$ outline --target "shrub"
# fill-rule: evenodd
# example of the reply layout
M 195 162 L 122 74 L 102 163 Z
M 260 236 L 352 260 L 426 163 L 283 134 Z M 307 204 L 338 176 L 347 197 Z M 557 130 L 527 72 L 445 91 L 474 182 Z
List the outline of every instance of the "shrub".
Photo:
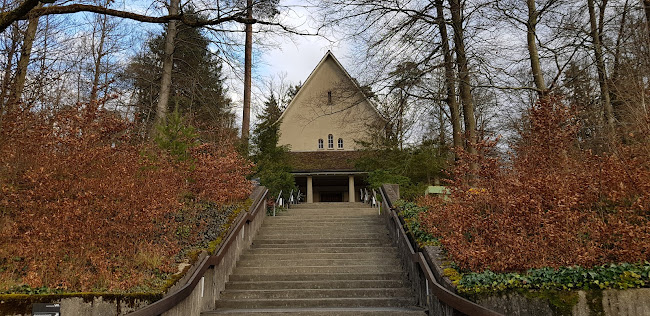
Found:
M 180 161 L 155 147 L 133 142 L 131 125 L 115 113 L 99 110 L 91 105 L 72 107 L 51 113 L 29 112 L 6 114 L 0 131 L 0 285 L 25 284 L 32 288 L 46 287 L 78 291 L 99 290 L 126 290 L 176 271 L 174 256 L 181 250 L 181 242 L 177 234 L 187 223 L 175 220 L 178 210 L 182 208 L 184 194 L 219 201 L 244 200 L 252 188 L 245 178 L 251 166 L 233 153 L 233 149 L 199 146 L 190 152 L 198 167 L 192 171 L 185 161 Z M 141 260 L 145 254 L 152 260 Z
M 625 289 L 645 286 L 650 280 L 650 263 L 631 264 L 627 263 L 600 265 L 588 269 L 577 266 L 570 267 L 529 269 L 524 273 L 495 273 L 489 270 L 479 273 L 471 273 L 465 274 L 456 282 L 460 293 L 467 294 L 475 294 L 501 292 L 513 289 L 558 290 L 595 289 L 604 289 L 608 288 Z
M 419 204 L 428 207 L 429 211 L 420 215 L 423 223 L 432 234 L 440 238 L 440 242 L 460 268 L 477 272 L 489 269 L 496 272 L 511 271 L 524 271 L 531 268 L 581 265 L 585 267 L 614 262 L 636 262 L 650 259 L 650 234 L 648 217 L 650 210 L 650 158 L 647 139 L 634 144 L 616 147 L 611 153 L 597 154 L 577 147 L 575 116 L 558 98 L 550 98 L 539 102 L 530 109 L 530 128 L 522 134 L 509 165 L 486 154 L 473 156 L 461 151 L 451 184 L 452 194 L 450 204 L 429 198 L 420 199 Z M 482 152 L 488 151 L 494 145 L 483 143 Z M 478 167 L 474 173 L 470 167 L 472 163 Z M 474 182 L 471 188 L 468 183 L 468 178 Z
M 420 219 L 420 214 L 427 211 L 427 208 L 419 206 L 412 202 L 408 202 L 403 200 L 396 201 L 394 206 L 400 217 L 404 220 L 407 231 L 412 235 L 414 239 L 420 246 L 431 245 L 435 245 L 439 244 L 436 238 L 422 226 Z

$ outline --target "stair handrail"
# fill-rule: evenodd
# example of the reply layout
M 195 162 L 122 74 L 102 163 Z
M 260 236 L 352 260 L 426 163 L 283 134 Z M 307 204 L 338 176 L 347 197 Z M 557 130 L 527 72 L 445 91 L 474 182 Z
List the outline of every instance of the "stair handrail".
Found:
M 183 286 L 157 301 L 140 309 L 130 313 L 126 316 L 155 316 L 160 315 L 176 306 L 190 295 L 203 277 L 206 271 L 211 267 L 219 265 L 226 255 L 232 244 L 238 237 L 245 224 L 254 220 L 260 208 L 260 204 L 265 201 L 268 191 L 265 187 L 259 186 L 250 194 L 253 199 L 253 203 L 247 212 L 240 213 L 226 238 L 220 246 L 216 254 L 206 256 L 198 263 L 198 267 L 193 273 L 190 278 Z
M 372 193 L 371 206 L 378 206 L 376 207 L 381 208 L 379 202 L 378 204 L 377 194 L 375 190 L 376 189 L 372 189 Z
M 276 206 L 279 205 L 281 206 L 282 200 L 281 196 L 282 192 L 282 190 L 281 189 L 276 200 L 275 199 L 275 203 L 273 205 L 273 212 L 272 216 L 276 216 Z
M 382 203 L 386 203 L 385 208 L 389 214 L 389 218 L 397 225 L 398 231 L 398 238 L 402 238 L 405 243 L 408 247 L 411 261 L 418 264 L 427 281 L 427 294 L 429 294 L 429 288 L 433 294 L 440 301 L 458 311 L 466 315 L 487 316 L 504 316 L 504 315 L 464 298 L 442 286 L 436 279 L 431 269 L 422 252 L 418 251 L 416 252 L 414 247 L 407 235 L 402 222 L 399 216 L 394 209 L 392 203 L 387 197 L 384 186 L 379 189 L 382 199 Z

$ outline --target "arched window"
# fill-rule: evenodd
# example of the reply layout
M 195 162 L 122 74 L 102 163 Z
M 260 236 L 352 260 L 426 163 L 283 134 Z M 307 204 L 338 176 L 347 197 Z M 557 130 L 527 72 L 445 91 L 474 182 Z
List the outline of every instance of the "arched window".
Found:
M 339 149 L 343 149 L 343 140 L 344 139 L 340 138 L 338 140 L 338 147 Z
M 324 144 L 323 139 L 318 139 L 318 149 L 322 149 L 324 148 Z
M 330 134 L 328 136 L 328 149 L 333 149 L 334 147 L 333 136 L 334 135 Z

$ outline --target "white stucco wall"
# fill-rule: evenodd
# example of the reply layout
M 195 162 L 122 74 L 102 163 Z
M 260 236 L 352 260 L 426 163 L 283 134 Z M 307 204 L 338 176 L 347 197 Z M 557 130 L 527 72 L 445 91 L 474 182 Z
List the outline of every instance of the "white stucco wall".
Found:
M 359 149 L 354 140 L 367 139 L 369 127 L 383 121 L 372 105 L 368 102 L 359 89 L 332 55 L 328 53 L 312 73 L 281 118 L 279 145 L 289 145 L 291 151 L 318 151 L 318 139 L 323 139 L 324 150 L 338 151 L 338 138 L 343 138 L 344 150 L 354 150 Z M 333 134 L 334 148 L 328 149 L 328 134 Z M 329 92 L 331 92 L 331 102 L 329 102 Z

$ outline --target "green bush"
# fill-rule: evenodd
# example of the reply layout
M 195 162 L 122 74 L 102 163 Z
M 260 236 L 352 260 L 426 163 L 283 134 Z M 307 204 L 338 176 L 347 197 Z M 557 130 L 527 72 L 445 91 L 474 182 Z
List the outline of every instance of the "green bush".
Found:
M 495 293 L 515 289 L 554 290 L 577 290 L 600 289 L 625 289 L 643 287 L 650 283 L 650 263 L 646 261 L 641 263 L 634 264 L 626 263 L 601 265 L 588 269 L 577 266 L 570 267 L 530 269 L 524 273 L 496 273 L 489 270 L 479 273 L 464 273 L 457 283 L 458 291 L 465 294 Z
M 185 124 L 181 116 L 178 111 L 175 111 L 167 117 L 165 124 L 156 125 L 157 133 L 155 140 L 156 144 L 162 149 L 166 151 L 179 161 L 187 161 L 191 162 L 192 157 L 191 156 L 190 149 L 198 145 L 197 139 L 198 135 L 194 127 Z
M 402 200 L 397 200 L 394 205 L 398 213 L 398 215 L 404 219 L 405 225 L 408 232 L 411 233 L 415 240 L 420 246 L 431 245 L 439 245 L 438 240 L 424 229 L 421 225 L 420 220 L 420 213 L 427 211 L 427 208 L 418 206 L 415 203 Z

